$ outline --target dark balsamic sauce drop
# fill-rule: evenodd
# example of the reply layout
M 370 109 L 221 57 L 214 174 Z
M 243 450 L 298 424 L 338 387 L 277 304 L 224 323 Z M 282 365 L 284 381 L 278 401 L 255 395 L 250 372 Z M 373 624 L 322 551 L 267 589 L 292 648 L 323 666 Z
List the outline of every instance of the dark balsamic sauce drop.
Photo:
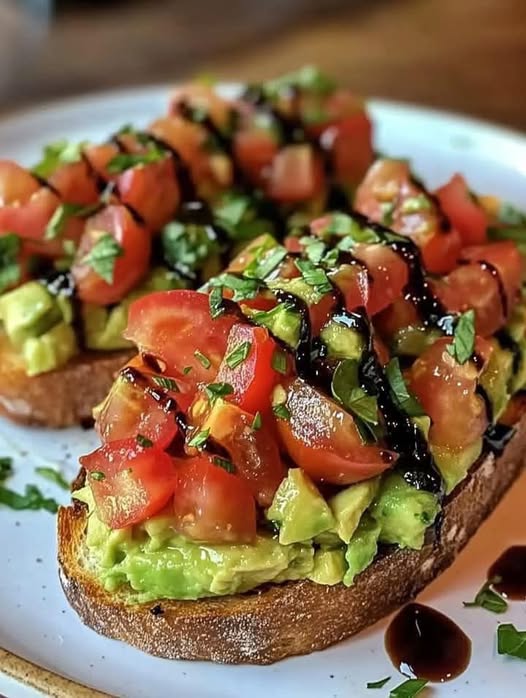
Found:
M 488 580 L 495 580 L 492 585 L 497 592 L 509 599 L 515 600 L 526 601 L 526 545 L 517 545 L 509 548 L 493 563 L 488 572 Z
M 418 678 L 436 682 L 448 681 L 457 677 L 465 671 L 471 659 L 471 641 L 458 625 L 445 615 L 429 607 L 414 602 L 403 607 L 392 621 L 385 634 L 385 648 L 395 667 L 403 674 L 411 678 Z

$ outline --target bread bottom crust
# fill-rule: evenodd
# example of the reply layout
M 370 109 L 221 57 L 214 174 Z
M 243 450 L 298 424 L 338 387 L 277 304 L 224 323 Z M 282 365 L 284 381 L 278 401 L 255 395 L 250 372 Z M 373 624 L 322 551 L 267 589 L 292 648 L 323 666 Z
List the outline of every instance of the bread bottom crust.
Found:
M 128 605 L 117 595 L 106 592 L 78 562 L 85 535 L 86 510 L 82 505 L 60 508 L 58 522 L 58 557 L 61 583 L 67 598 L 84 623 L 103 635 L 126 642 L 150 654 L 171 659 L 204 660 L 226 663 L 269 664 L 290 656 L 304 654 L 323 649 L 364 629 L 411 599 L 452 562 L 520 473 L 526 460 L 526 415 L 517 425 L 517 432 L 497 459 L 492 453 L 480 459 L 467 477 L 446 500 L 434 542 L 425 545 L 422 550 L 393 550 L 382 555 L 364 572 L 357 577 L 353 586 L 324 586 L 305 580 L 266 587 L 246 594 L 195 601 L 160 600 L 161 612 L 151 613 L 155 603 Z

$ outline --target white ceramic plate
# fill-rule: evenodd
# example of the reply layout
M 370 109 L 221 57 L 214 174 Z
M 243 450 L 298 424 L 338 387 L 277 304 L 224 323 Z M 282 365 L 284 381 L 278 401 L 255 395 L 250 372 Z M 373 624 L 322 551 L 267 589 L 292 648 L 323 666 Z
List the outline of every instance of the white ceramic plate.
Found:
M 45 512 L 14 512 L 0 508 L 0 647 L 85 685 L 120 696 L 143 697 L 226 698 L 249 695 L 253 698 L 356 698 L 388 694 L 390 688 L 403 680 L 387 659 L 383 645 L 384 622 L 335 647 L 310 656 L 290 659 L 269 667 L 229 667 L 203 663 L 173 662 L 150 657 L 126 645 L 103 638 L 81 625 L 62 594 L 56 574 L 55 517 Z M 456 171 L 464 172 L 475 190 L 495 193 L 526 209 L 526 137 L 466 118 L 373 100 L 371 107 L 377 128 L 377 147 L 384 153 L 412 157 L 415 168 L 432 187 Z M 512 698 L 526 695 L 526 663 L 496 656 L 495 629 L 501 618 L 484 611 L 463 608 L 462 601 L 471 599 L 485 578 L 488 566 L 510 543 L 525 542 L 526 477 L 522 478 L 450 569 L 421 595 L 421 600 L 445 612 L 463 627 L 473 642 L 473 659 L 468 669 L 458 680 L 431 688 L 425 696 L 447 698 L 457 695 L 489 698 L 497 695 Z M 36 162 L 41 145 L 60 138 L 101 140 L 124 123 L 145 124 L 166 108 L 167 89 L 151 88 L 86 97 L 43 107 L 0 122 L 0 157 L 11 157 L 28 164 Z M 17 473 L 13 486 L 40 479 L 32 472 L 38 465 L 57 464 L 71 478 L 76 472 L 77 456 L 95 445 L 94 433 L 79 430 L 51 431 L 19 428 L 0 421 L 0 455 L 14 455 Z M 36 694 L 0 675 L 0 692 L 12 698 Z M 513 604 L 504 619 L 526 629 L 526 604 Z M 377 692 L 366 690 L 365 683 L 390 675 L 394 677 L 387 687 Z M 65 502 L 68 495 L 43 482 L 44 491 Z

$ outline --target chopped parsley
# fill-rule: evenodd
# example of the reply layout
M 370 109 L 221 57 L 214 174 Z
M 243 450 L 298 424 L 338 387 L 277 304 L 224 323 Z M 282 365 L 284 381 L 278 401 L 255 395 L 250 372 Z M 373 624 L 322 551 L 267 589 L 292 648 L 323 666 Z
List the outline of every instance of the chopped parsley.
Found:
M 91 479 L 95 480 L 96 481 L 101 481 L 105 480 L 106 476 L 104 472 L 100 471 L 92 471 L 90 474 Z
M 491 588 L 493 584 L 500 580 L 497 578 L 486 582 L 476 595 L 474 600 L 470 602 L 463 602 L 464 607 L 479 607 L 494 613 L 503 613 L 507 610 L 508 605 L 505 599 Z
M 32 168 L 32 172 L 37 176 L 45 179 L 51 176 L 56 169 L 61 165 L 77 162 L 81 159 L 83 146 L 87 145 L 87 142 L 71 143 L 66 140 L 61 140 L 48 145 L 44 147 L 42 160 L 37 165 Z
M 285 403 L 278 403 L 280 404 L 273 405 L 272 409 L 274 414 L 280 419 L 287 421 L 289 421 L 291 417 L 290 412 L 288 408 Z
M 21 240 L 17 234 L 7 232 L 0 236 L 0 293 L 15 284 L 19 282 L 21 274 L 20 266 L 18 259 L 21 247 Z
M 222 286 L 233 291 L 233 300 L 237 302 L 240 301 L 252 299 L 256 297 L 261 288 L 261 283 L 258 279 L 249 278 L 226 272 L 210 280 L 209 284 L 212 286 Z
M 45 510 L 51 513 L 56 513 L 58 510 L 58 503 L 52 498 L 45 497 L 37 486 L 29 484 L 26 486 L 23 494 L 14 491 L 0 485 L 0 504 L 4 505 L 15 510 Z
M 255 415 L 251 426 L 253 428 L 251 429 L 255 431 L 260 429 L 262 425 L 262 419 L 261 414 L 258 410 Z
M 286 355 L 282 349 L 276 348 L 274 351 L 272 358 L 272 368 L 277 372 L 284 375 L 287 373 L 287 359 Z
M 521 659 L 526 660 L 526 630 L 522 631 L 517 630 L 513 624 L 510 623 L 506 624 L 500 624 L 497 629 L 497 650 L 499 655 L 506 655 Z
M 205 225 L 189 224 L 177 221 L 173 221 L 163 228 L 161 234 L 161 243 L 164 260 L 169 267 L 176 270 L 183 269 L 188 273 L 193 274 L 201 270 L 209 259 L 220 252 L 217 240 L 209 234 Z
M 109 284 L 113 284 L 113 279 L 116 260 L 124 254 L 123 249 L 110 233 L 103 232 L 97 240 L 87 255 L 83 256 L 82 263 L 87 264 L 105 281 Z
M 61 472 L 50 467 L 35 467 L 35 473 L 44 478 L 54 483 L 58 486 L 65 490 L 70 490 L 70 484 L 64 477 Z
M 377 681 L 369 682 L 366 684 L 366 688 L 369 689 L 378 689 L 382 688 L 391 680 L 391 676 L 388 676 L 388 677 L 381 679 Z
M 8 457 L 0 457 L 0 482 L 2 482 L 12 475 L 13 471 L 12 462 L 12 458 Z
M 425 687 L 428 683 L 428 680 L 424 679 L 409 679 L 390 691 L 389 698 L 413 698 L 419 694 Z
M 87 206 L 68 203 L 63 203 L 55 210 L 46 227 L 44 235 L 44 239 L 48 240 L 55 239 L 61 236 L 71 217 L 84 217 L 89 215 L 99 208 L 99 203 Z
M 164 376 L 156 375 L 151 377 L 155 384 L 167 390 L 170 390 L 175 392 L 179 392 L 178 386 L 175 380 L 171 378 Z
M 393 396 L 400 407 L 411 417 L 425 416 L 425 412 L 415 396 L 410 393 L 408 389 L 401 371 L 398 357 L 394 357 L 389 362 L 385 368 L 386 375 L 388 379 Z
M 334 373 L 331 386 L 333 396 L 348 410 L 365 422 L 374 426 L 378 425 L 378 411 L 377 402 L 375 397 L 366 393 L 360 385 L 359 380 L 359 365 L 357 360 L 351 359 L 342 360 Z
M 119 153 L 110 160 L 107 166 L 107 171 L 111 174 L 120 174 L 126 170 L 139 165 L 143 165 L 157 162 L 163 159 L 166 155 L 165 151 L 157 147 L 151 146 L 144 152 L 140 153 Z
M 261 260 L 257 254 L 255 259 L 249 264 L 244 273 L 247 277 L 259 279 L 265 279 L 279 266 L 287 254 L 285 248 L 281 246 L 278 246 L 262 255 Z
M 183 368 L 183 375 L 188 375 L 193 369 L 193 367 L 191 366 L 187 366 Z
M 320 267 L 315 266 L 312 262 L 306 259 L 295 259 L 295 264 L 300 271 L 305 282 L 320 294 L 324 294 L 329 293 L 332 289 L 332 285 L 325 270 Z
M 235 369 L 246 360 L 250 352 L 252 345 L 251 341 L 244 341 L 238 345 L 227 354 L 224 359 L 226 363 L 230 369 Z
M 210 433 L 210 429 L 206 429 L 197 431 L 194 435 L 188 442 L 188 447 L 194 447 L 198 449 L 203 449 L 203 448 L 207 441 Z
M 224 470 L 229 473 L 235 473 L 235 467 L 233 463 L 229 460 L 225 458 L 218 456 L 214 456 L 212 459 L 213 463 Z
M 204 354 L 197 349 L 194 351 L 194 355 L 201 364 L 206 370 L 210 369 L 211 365 L 210 359 Z M 191 370 L 191 367 L 187 367 L 189 370 L 184 369 L 185 375 Z
M 459 317 L 454 331 L 453 342 L 446 347 L 448 352 L 459 364 L 463 364 L 470 359 L 473 353 L 475 344 L 475 314 L 472 308 Z
M 205 392 L 211 404 L 213 405 L 217 399 L 225 397 L 233 393 L 234 389 L 231 385 L 225 382 L 220 382 L 216 383 L 212 383 L 205 386 Z
M 223 290 L 221 286 L 213 287 L 209 296 L 209 300 L 210 314 L 213 320 L 215 319 L 224 313 L 225 309 L 223 303 Z
M 153 441 L 143 435 L 139 433 L 138 435 L 137 433 L 136 439 L 137 443 L 143 448 L 149 448 L 153 446 Z
M 305 254 L 309 261 L 316 265 L 321 262 L 326 249 L 325 243 L 321 240 L 313 236 L 305 236 L 300 239 L 300 243 L 303 245 Z

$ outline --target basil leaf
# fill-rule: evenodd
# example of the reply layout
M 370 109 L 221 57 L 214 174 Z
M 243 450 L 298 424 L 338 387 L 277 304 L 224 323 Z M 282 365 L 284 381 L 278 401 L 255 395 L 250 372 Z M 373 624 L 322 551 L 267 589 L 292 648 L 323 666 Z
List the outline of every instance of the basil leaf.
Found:
M 45 510 L 51 513 L 56 513 L 58 510 L 58 504 L 54 499 L 45 497 L 42 493 L 39 488 L 34 485 L 26 485 L 24 493 L 18 493 L 3 486 L 0 486 L 0 503 L 14 510 Z
M 356 243 L 373 243 L 380 242 L 380 237 L 372 228 L 364 227 L 349 215 L 337 212 L 332 214 L 328 225 L 324 232 L 325 234 L 338 236 L 346 239 L 346 242 L 340 241 L 339 245 L 340 249 L 350 249 Z
M 211 257 L 219 252 L 219 246 L 217 240 L 209 236 L 205 226 L 190 224 L 183 224 L 177 220 L 166 225 L 161 232 L 161 243 L 164 260 L 169 267 L 176 270 L 182 268 L 191 272 L 196 272 L 202 269 L 206 262 Z
M 8 477 L 12 475 L 13 471 L 12 462 L 12 458 L 8 457 L 0 457 L 0 482 L 5 481 Z
M 259 255 L 250 263 L 244 272 L 244 276 L 257 279 L 264 279 L 270 275 L 279 265 L 286 256 L 288 254 L 283 246 L 277 246 L 263 255 L 261 259 L 258 259 Z
M 382 688 L 391 680 L 391 676 L 389 676 L 385 678 L 377 681 L 367 683 L 366 686 L 367 689 L 378 689 Z
M 412 698 L 420 693 L 428 683 L 428 681 L 424 679 L 409 679 L 390 691 L 389 698 Z
M 300 271 L 305 282 L 320 294 L 325 294 L 331 292 L 332 288 L 332 284 L 328 278 L 326 271 L 320 267 L 315 266 L 310 260 L 296 259 L 295 264 Z
M 201 430 L 196 433 L 188 442 L 188 446 L 197 448 L 198 449 L 202 449 L 206 443 L 210 433 L 210 429 L 204 429 L 206 430 Z
M 526 659 L 526 631 L 518 631 L 513 624 L 500 624 L 497 629 L 497 650 L 499 655 L 506 655 L 521 659 Z
M 54 212 L 46 227 L 44 235 L 44 240 L 49 240 L 57 238 L 63 233 L 65 228 L 71 217 L 75 216 L 80 217 L 84 217 L 92 213 L 98 209 L 100 205 L 98 203 L 88 206 L 66 203 L 62 203 Z
M 471 309 L 461 315 L 457 322 L 454 333 L 453 342 L 446 347 L 449 354 L 454 357 L 459 364 L 463 364 L 470 359 L 474 351 L 475 339 L 475 311 Z
M 271 364 L 273 369 L 277 372 L 284 375 L 287 373 L 287 358 L 285 353 L 281 349 L 277 348 L 274 351 Z
M 230 369 L 234 369 L 244 362 L 248 356 L 250 352 L 252 345 L 251 341 L 244 341 L 238 345 L 227 354 L 224 359 L 226 363 Z
M 431 209 L 432 205 L 430 200 L 424 193 L 408 198 L 402 203 L 401 209 L 402 213 L 407 214 L 417 213 L 423 211 L 427 211 Z
M 164 376 L 156 375 L 151 377 L 155 384 L 167 390 L 170 390 L 175 392 L 179 392 L 179 388 L 175 380 L 171 378 Z
M 21 272 L 18 258 L 21 247 L 21 240 L 17 234 L 8 232 L 0 235 L 0 293 L 20 281 Z
M 260 280 L 242 277 L 226 272 L 210 280 L 209 284 L 212 286 L 222 286 L 234 291 L 233 298 L 234 301 L 239 301 L 252 299 L 256 297 L 261 288 Z
M 287 91 L 294 88 L 320 95 L 324 95 L 333 91 L 336 86 L 333 80 L 323 73 L 315 66 L 308 65 L 300 69 L 264 83 L 262 87 L 265 94 L 272 98 L 277 98 L 283 91 Z
M 217 399 L 222 398 L 233 393 L 234 389 L 231 385 L 225 382 L 219 382 L 208 384 L 205 388 L 205 392 L 211 404 L 213 405 Z
M 209 358 L 197 349 L 194 351 L 194 355 L 205 369 L 208 370 L 211 366 L 211 362 Z M 189 372 L 188 370 L 187 373 Z
M 289 421 L 291 417 L 290 412 L 288 408 L 284 402 L 279 404 L 273 405 L 272 409 L 274 414 L 280 419 L 287 421 Z
M 87 255 L 82 258 L 82 263 L 87 264 L 105 281 L 109 284 L 112 284 L 116 259 L 123 255 L 124 251 L 120 244 L 114 238 L 110 233 L 103 233 L 97 240 Z
M 223 195 L 218 203 L 214 207 L 214 213 L 221 223 L 225 224 L 229 227 L 235 228 L 241 221 L 250 208 L 251 204 L 251 199 L 247 196 L 231 192 Z
M 376 397 L 367 394 L 359 384 L 358 370 L 359 366 L 358 361 L 351 359 L 345 359 L 339 364 L 334 373 L 331 386 L 333 395 L 343 406 L 368 424 L 378 425 L 378 412 Z
M 153 445 L 153 441 L 143 435 L 139 433 L 138 435 L 137 433 L 136 439 L 137 443 L 143 448 L 151 448 Z
M 394 218 L 393 213 L 394 215 L 395 205 L 393 202 L 384 202 L 380 204 L 381 212 L 381 221 L 382 225 L 389 227 L 392 225 Z
M 35 467 L 35 473 L 48 480 L 54 483 L 63 489 L 69 491 L 70 489 L 70 484 L 65 478 L 62 473 L 50 467 Z
M 385 368 L 386 375 L 390 385 L 391 390 L 397 403 L 409 416 L 414 417 L 425 416 L 425 412 L 415 396 L 410 393 L 406 385 L 405 380 L 401 371 L 398 357 L 394 357 L 388 363 Z
M 222 292 L 223 290 L 221 286 L 214 286 L 209 295 L 209 300 L 210 314 L 213 320 L 215 319 L 224 313 L 225 309 L 223 305 L 223 297 Z
M 498 579 L 494 579 L 486 582 L 476 595 L 474 600 L 471 602 L 463 602 L 464 607 L 479 607 L 494 613 L 503 613 L 507 610 L 508 605 L 505 599 L 491 588 L 492 583 L 497 583 Z
M 323 241 L 316 237 L 307 236 L 300 238 L 300 243 L 302 243 L 307 259 L 316 265 L 320 263 L 326 250 L 326 245 Z
M 212 459 L 213 463 L 218 466 L 225 470 L 225 471 L 230 473 L 234 473 L 236 469 L 233 463 L 227 459 L 219 456 L 214 456 Z
M 100 471 L 92 471 L 90 474 L 91 479 L 95 480 L 96 481 L 101 481 L 105 480 L 106 476 L 104 472 Z
M 262 424 L 262 418 L 260 413 L 259 411 L 255 414 L 251 427 L 253 431 L 258 430 L 261 428 Z
M 60 165 L 72 163 L 80 161 L 82 156 L 82 149 L 87 145 L 86 141 L 78 143 L 71 143 L 66 140 L 62 140 L 50 144 L 44 147 L 42 160 L 32 168 L 32 173 L 47 180 Z
M 110 160 L 107 166 L 107 171 L 111 174 L 119 174 L 133 167 L 157 162 L 163 159 L 166 155 L 166 152 L 156 147 L 151 147 L 142 153 L 119 153 Z

